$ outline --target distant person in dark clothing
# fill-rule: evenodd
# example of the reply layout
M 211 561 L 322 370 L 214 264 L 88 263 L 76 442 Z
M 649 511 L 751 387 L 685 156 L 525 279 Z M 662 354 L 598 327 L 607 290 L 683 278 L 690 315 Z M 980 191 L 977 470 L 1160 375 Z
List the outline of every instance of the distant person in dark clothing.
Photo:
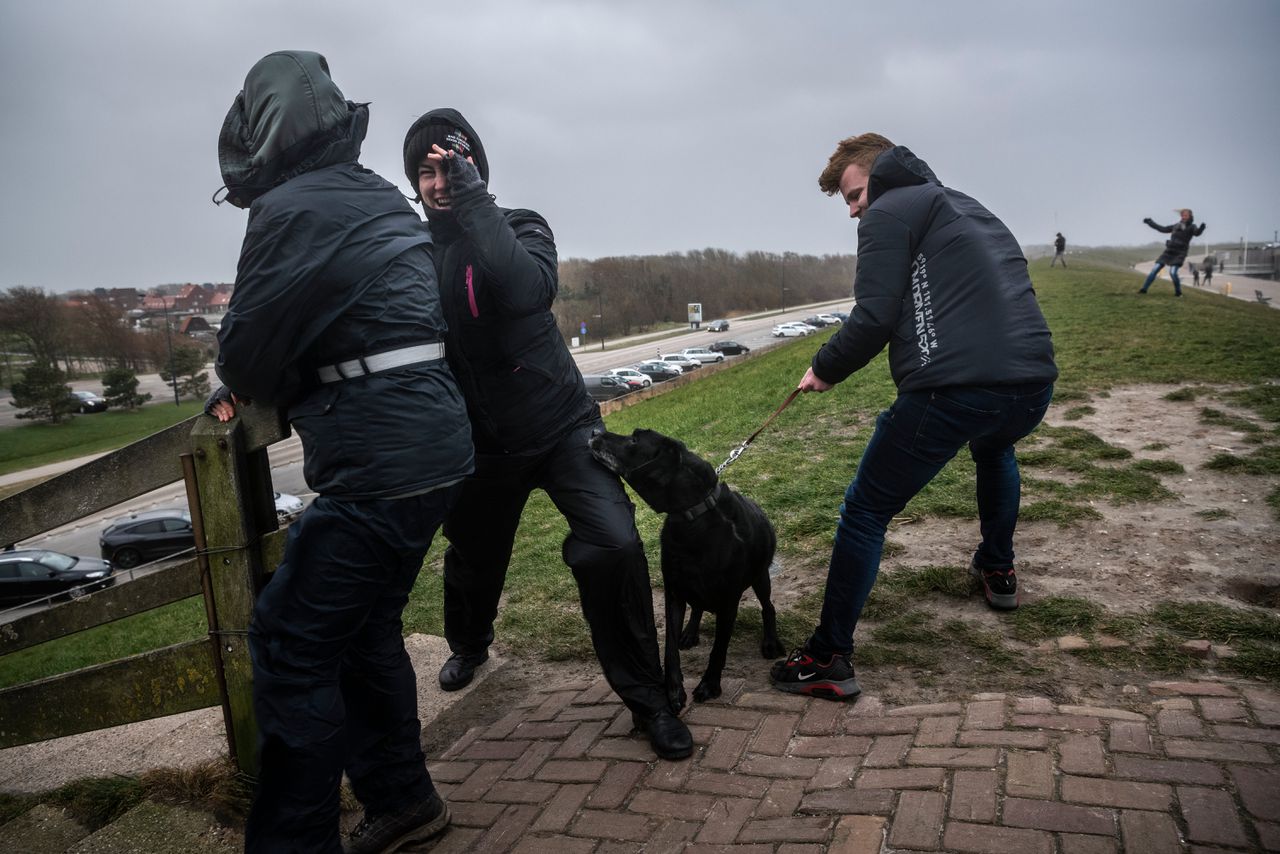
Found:
M 1055 251 L 1054 257 L 1051 261 L 1051 268 L 1061 259 L 1063 268 L 1067 267 L 1064 255 L 1066 242 L 1064 237 L 1061 233 L 1057 233 L 1054 243 Z
M 1199 287 L 1200 283 L 1200 268 L 1193 262 L 1188 262 L 1187 266 L 1193 274 L 1193 286 Z
M 557 251 L 549 224 L 534 210 L 500 208 L 488 191 L 489 163 L 478 135 L 458 111 L 446 108 L 425 113 L 408 129 L 403 148 L 405 174 L 425 210 L 435 244 L 434 257 L 447 325 L 448 358 L 466 398 L 477 453 L 475 474 L 464 481 L 459 500 L 443 526 L 449 545 L 444 558 L 444 629 L 452 654 L 439 671 L 440 687 L 452 691 L 469 684 L 494 638 L 494 624 L 522 512 L 534 489 L 543 489 L 568 522 L 570 531 L 561 554 L 571 569 L 602 672 L 661 758 L 680 759 L 692 753 L 692 735 L 671 708 L 663 681 L 646 555 L 634 521 L 635 511 L 619 478 L 595 460 L 587 443 L 593 433 L 604 429 L 598 405 L 593 401 L 559 331 L 551 308 L 558 291 Z
M 1207 226 L 1203 223 L 1197 226 L 1194 222 L 1192 209 L 1181 209 L 1179 222 L 1168 226 L 1161 226 L 1148 217 L 1143 222 L 1155 230 L 1171 235 L 1165 244 L 1165 250 L 1156 261 L 1139 292 L 1145 294 L 1162 268 L 1168 265 L 1177 298 L 1182 296 L 1178 269 L 1184 262 L 1193 236 L 1200 236 Z
M 966 445 L 975 463 L 981 538 L 969 568 L 992 608 L 1013 609 L 1019 604 L 1013 545 L 1020 501 L 1020 477 L 1013 446 L 1037 426 L 1049 406 L 1057 373 L 1049 328 L 1037 304 L 1024 254 L 1006 226 L 975 199 L 942 185 L 924 161 L 878 134 L 868 133 L 841 141 L 818 180 L 820 189 L 845 200 L 851 217 L 859 219 L 855 304 L 848 319 L 814 357 L 798 388 L 807 392 L 825 392 L 866 365 L 886 347 L 898 397 L 879 417 L 842 504 L 831 554 L 820 621 L 805 645 L 771 668 L 772 683 L 780 690 L 842 700 L 860 693 L 851 659 L 855 627 L 877 577 L 888 523 Z
M 225 422 L 246 399 L 285 409 L 304 449 L 304 476 L 317 497 L 290 531 L 282 561 L 256 600 L 249 634 L 255 715 L 260 735 L 260 775 L 246 829 L 246 851 L 266 854 L 371 852 L 436 836 L 449 824 L 449 810 L 436 791 L 422 752 L 415 675 L 403 642 L 402 614 L 431 542 L 474 462 L 464 401 L 444 357 L 444 328 L 428 231 L 394 186 L 357 162 L 368 123 L 368 106 L 347 101 L 332 80 L 324 57 L 308 51 L 272 53 L 253 66 L 227 115 L 219 141 L 219 163 L 230 203 L 250 210 L 233 294 L 220 331 L 217 373 L 226 385 L 211 397 L 206 411 Z M 339 787 L 345 771 L 365 815 L 343 849 L 339 837 Z
M 1214 255 L 1210 254 L 1203 259 L 1201 266 L 1204 277 L 1204 287 L 1207 288 L 1211 287 L 1211 282 L 1213 274 L 1217 265 L 1217 260 Z

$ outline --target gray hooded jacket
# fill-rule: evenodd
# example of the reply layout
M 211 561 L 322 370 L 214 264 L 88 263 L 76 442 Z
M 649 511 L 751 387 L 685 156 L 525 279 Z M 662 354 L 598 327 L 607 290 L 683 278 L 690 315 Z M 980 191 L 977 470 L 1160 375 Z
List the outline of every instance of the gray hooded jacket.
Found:
M 398 497 L 453 483 L 472 471 L 473 452 L 463 399 L 444 359 L 321 385 L 316 369 L 351 359 L 444 339 L 445 330 L 427 230 L 395 187 L 357 162 L 367 122 L 367 107 L 346 101 L 329 76 L 325 58 L 311 52 L 281 52 L 267 56 L 252 68 L 225 121 L 219 144 L 219 161 L 232 203 L 250 210 L 231 303 L 221 325 L 216 369 L 224 384 L 239 396 L 287 408 L 289 419 L 303 441 L 307 483 L 318 494 L 349 499 Z
M 888 344 L 891 374 L 900 392 L 963 385 L 996 385 L 1051 381 L 1057 377 L 1050 332 L 1036 301 L 1025 259 L 1017 242 L 1002 222 L 974 199 L 941 185 L 925 162 L 900 145 L 881 154 L 872 165 L 867 189 L 868 207 L 859 221 L 857 269 L 854 286 L 856 303 L 848 320 L 812 359 L 813 372 L 827 383 L 838 383 L 862 367 Z

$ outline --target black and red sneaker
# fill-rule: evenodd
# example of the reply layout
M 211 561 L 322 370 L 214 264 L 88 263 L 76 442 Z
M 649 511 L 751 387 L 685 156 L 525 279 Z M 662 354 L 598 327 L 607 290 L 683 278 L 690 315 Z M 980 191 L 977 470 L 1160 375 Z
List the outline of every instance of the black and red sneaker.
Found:
M 813 656 L 806 648 L 802 647 L 794 652 L 786 659 L 775 662 L 771 669 L 771 678 L 775 688 L 786 692 L 804 694 L 833 700 L 853 699 L 861 693 L 849 655 L 834 653 L 824 661 Z
M 974 560 L 970 567 L 970 573 L 974 579 L 981 583 L 986 600 L 992 608 L 1002 610 L 1013 610 L 1019 606 L 1019 595 L 1016 576 L 1012 566 L 1006 570 L 990 570 L 979 568 Z

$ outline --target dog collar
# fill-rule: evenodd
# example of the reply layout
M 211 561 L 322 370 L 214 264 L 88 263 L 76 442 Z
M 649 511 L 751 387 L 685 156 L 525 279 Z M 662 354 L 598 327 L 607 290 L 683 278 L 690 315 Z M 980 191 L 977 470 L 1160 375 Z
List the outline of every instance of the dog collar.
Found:
M 706 498 L 703 499 L 691 507 L 679 512 L 679 514 L 688 521 L 692 521 L 715 507 L 718 502 L 721 490 L 721 485 L 718 480 L 715 486 Z

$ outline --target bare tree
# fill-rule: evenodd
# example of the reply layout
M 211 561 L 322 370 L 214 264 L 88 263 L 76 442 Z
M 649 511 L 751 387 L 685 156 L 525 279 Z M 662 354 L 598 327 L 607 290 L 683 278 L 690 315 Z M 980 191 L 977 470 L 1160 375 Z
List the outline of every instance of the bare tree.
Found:
M 35 363 L 53 366 L 65 352 L 67 333 L 67 318 L 61 300 L 39 289 L 27 287 L 13 287 L 0 300 L 0 330 L 17 337 Z

